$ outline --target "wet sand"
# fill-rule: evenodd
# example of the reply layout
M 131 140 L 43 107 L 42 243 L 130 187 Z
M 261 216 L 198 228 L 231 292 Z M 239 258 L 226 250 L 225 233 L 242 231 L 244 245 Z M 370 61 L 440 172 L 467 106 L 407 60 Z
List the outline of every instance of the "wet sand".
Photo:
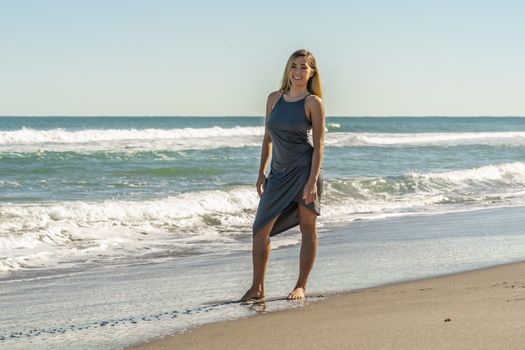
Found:
M 209 324 L 182 333 L 139 345 L 131 349 L 347 349 L 525 349 L 525 263 L 520 262 L 439 277 L 360 290 L 330 297 L 325 300 L 306 304 L 302 307 L 262 314 L 253 317 Z

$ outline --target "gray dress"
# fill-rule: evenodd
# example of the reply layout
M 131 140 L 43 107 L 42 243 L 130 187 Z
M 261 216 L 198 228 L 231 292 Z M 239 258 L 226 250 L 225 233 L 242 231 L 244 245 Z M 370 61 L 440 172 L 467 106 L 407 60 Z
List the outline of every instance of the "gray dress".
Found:
M 260 199 L 252 230 L 254 235 L 274 218 L 278 217 L 270 234 L 272 236 L 287 230 L 299 224 L 298 205 L 302 205 L 320 215 L 320 203 L 322 191 L 323 177 L 322 167 L 317 182 L 317 199 L 313 202 L 306 204 L 303 198 L 303 192 L 310 175 L 314 147 L 311 138 L 311 130 L 312 126 L 305 113 L 305 104 L 306 96 L 300 100 L 292 102 L 285 101 L 282 95 L 267 118 L 266 125 L 272 139 L 272 156 L 269 174 L 267 178 L 264 191 Z

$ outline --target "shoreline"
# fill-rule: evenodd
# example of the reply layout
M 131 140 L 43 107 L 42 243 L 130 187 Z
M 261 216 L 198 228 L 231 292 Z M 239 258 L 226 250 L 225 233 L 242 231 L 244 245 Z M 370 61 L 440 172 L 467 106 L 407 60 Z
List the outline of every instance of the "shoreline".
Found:
M 154 339 L 124 348 L 130 350 L 169 349 L 175 348 L 208 349 L 212 343 L 215 349 L 243 349 L 249 347 L 255 349 L 281 348 L 300 349 L 308 348 L 397 349 L 439 349 L 447 347 L 458 349 L 520 348 L 525 341 L 525 320 L 515 302 L 525 303 L 525 260 L 517 261 L 425 278 L 390 283 L 326 295 L 326 299 L 306 303 L 300 307 L 289 308 L 237 319 L 209 323 L 188 329 L 183 332 Z
M 233 254 L 202 255 L 190 259 L 170 259 L 154 264 L 122 265 L 92 269 L 62 276 L 4 282 L 0 305 L 4 311 L 0 318 L 0 342 L 13 349 L 37 349 L 37 344 L 74 350 L 86 348 L 123 349 L 133 345 L 157 344 L 163 336 L 175 339 L 197 332 L 201 334 L 201 325 L 212 328 L 215 332 L 200 348 L 216 348 L 218 334 L 223 334 L 223 327 L 236 318 L 241 325 L 271 315 L 281 315 L 279 309 L 301 314 L 330 304 L 344 296 L 380 295 L 367 290 L 382 290 L 435 278 L 455 278 L 466 271 L 485 271 L 493 266 L 504 266 L 525 260 L 525 206 L 440 214 L 391 217 L 376 220 L 356 220 L 349 225 L 327 228 L 321 234 L 316 266 L 312 272 L 307 291 L 309 298 L 303 308 L 302 304 L 283 300 L 296 280 L 299 246 L 274 248 L 268 267 L 266 304 L 242 305 L 231 300 L 238 300 L 251 277 L 251 256 L 245 250 Z M 340 338 L 340 333 L 348 330 L 332 333 L 321 324 L 338 320 L 320 308 L 315 317 L 325 317 L 317 329 L 308 329 L 311 334 Z M 254 331 L 253 328 L 236 335 L 232 333 L 223 340 L 229 349 L 255 347 L 236 343 Z M 350 306 L 344 304 L 335 307 L 335 312 L 346 309 L 351 315 L 355 309 L 373 308 L 376 302 L 370 299 Z M 293 333 L 289 323 L 301 322 L 293 317 L 275 328 L 273 322 L 268 331 Z M 348 346 L 318 344 L 318 348 L 348 348 Z M 414 315 L 392 312 L 400 317 L 412 319 Z M 341 325 L 332 325 L 335 330 L 350 321 L 340 318 Z M 525 271 L 515 275 L 510 281 L 520 280 Z M 269 341 L 266 337 L 253 341 L 263 344 Z M 434 298 L 450 295 L 449 289 Z M 19 310 L 32 310 L 31 317 Z M 283 237 L 279 245 L 294 237 Z M 364 319 L 352 319 L 358 326 Z M 385 305 L 397 304 L 397 299 Z M 189 344 L 177 348 L 192 348 Z M 381 309 L 381 298 L 376 300 Z M 278 341 L 286 344 L 287 338 Z

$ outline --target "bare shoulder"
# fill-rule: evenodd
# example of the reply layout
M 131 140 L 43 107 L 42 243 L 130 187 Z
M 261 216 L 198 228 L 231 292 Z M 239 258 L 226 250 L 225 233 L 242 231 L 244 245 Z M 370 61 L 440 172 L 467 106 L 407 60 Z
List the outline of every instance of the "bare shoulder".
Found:
M 312 94 L 306 97 L 306 103 L 312 107 L 322 107 L 324 104 L 322 98 L 316 95 Z
M 305 107 L 306 113 L 309 119 L 312 120 L 312 116 L 318 116 L 323 117 L 324 115 L 324 103 L 321 97 L 312 94 L 307 97 L 305 103 Z
M 271 111 L 272 111 L 276 104 L 282 93 L 279 91 L 274 91 L 268 95 L 266 106 L 266 113 L 268 116 Z
M 280 96 L 281 96 L 282 92 L 280 91 L 272 91 L 268 96 L 268 100 L 267 98 L 268 103 L 272 105 L 275 104 Z

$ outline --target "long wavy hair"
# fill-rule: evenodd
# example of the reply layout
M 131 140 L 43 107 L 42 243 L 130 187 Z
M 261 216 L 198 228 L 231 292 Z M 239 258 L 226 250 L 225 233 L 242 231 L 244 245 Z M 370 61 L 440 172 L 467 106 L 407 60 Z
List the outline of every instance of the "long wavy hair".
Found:
M 320 74 L 317 65 L 315 58 L 312 53 L 304 49 L 301 49 L 294 52 L 289 58 L 285 67 L 283 78 L 281 84 L 280 91 L 285 92 L 289 91 L 291 87 L 292 83 L 289 77 L 289 73 L 292 65 L 295 60 L 299 57 L 305 56 L 308 66 L 314 70 L 314 76 L 310 77 L 307 83 L 307 89 L 310 93 L 318 96 L 322 98 L 322 91 Z

